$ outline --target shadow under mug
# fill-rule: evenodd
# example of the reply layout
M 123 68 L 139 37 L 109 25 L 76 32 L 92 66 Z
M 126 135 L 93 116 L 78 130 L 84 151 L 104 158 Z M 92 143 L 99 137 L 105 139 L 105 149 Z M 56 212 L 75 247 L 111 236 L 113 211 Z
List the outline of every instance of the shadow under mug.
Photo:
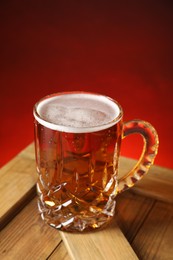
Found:
M 157 132 L 150 123 L 140 120 L 134 120 L 123 123 L 123 111 L 120 105 L 114 100 L 108 97 L 102 95 L 84 92 L 66 92 L 49 95 L 40 100 L 34 107 L 35 127 L 35 139 L 36 159 L 38 175 L 37 189 L 38 197 L 38 207 L 42 218 L 50 225 L 58 229 L 66 231 L 78 231 L 91 230 L 103 227 L 111 220 L 115 213 L 116 195 L 131 187 L 144 176 L 154 161 L 158 148 L 159 142 Z M 122 139 L 131 134 L 137 134 L 142 135 L 144 142 L 142 153 L 140 158 L 134 168 L 124 176 L 118 180 L 118 167 L 121 143 Z

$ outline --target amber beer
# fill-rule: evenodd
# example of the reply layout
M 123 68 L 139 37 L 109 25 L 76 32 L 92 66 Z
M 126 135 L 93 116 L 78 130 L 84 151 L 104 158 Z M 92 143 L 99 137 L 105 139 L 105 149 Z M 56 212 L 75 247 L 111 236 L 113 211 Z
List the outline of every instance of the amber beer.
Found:
M 38 205 L 42 218 L 50 225 L 58 229 L 69 231 L 80 231 L 98 228 L 105 225 L 111 219 L 114 214 L 115 208 L 115 197 L 118 191 L 117 175 L 118 169 L 118 161 L 122 132 L 122 110 L 119 104 L 115 101 L 105 96 L 88 93 L 73 93 L 62 93 L 53 95 L 46 97 L 36 104 L 34 111 L 35 121 L 35 135 L 36 153 L 37 169 L 39 177 L 37 184 L 38 200 Z
M 116 194 L 117 179 L 116 181 L 117 165 L 113 165 L 113 158 L 119 154 L 119 147 L 121 139 L 121 112 L 116 103 L 106 97 L 90 94 L 78 94 L 57 95 L 44 99 L 37 107 L 37 112 L 40 117 L 35 122 L 35 129 L 37 164 L 39 179 L 37 187 L 39 198 L 39 209 L 43 218 L 52 226 L 63 229 L 78 229 L 82 230 L 91 227 L 99 227 L 114 214 L 115 203 L 114 198 Z

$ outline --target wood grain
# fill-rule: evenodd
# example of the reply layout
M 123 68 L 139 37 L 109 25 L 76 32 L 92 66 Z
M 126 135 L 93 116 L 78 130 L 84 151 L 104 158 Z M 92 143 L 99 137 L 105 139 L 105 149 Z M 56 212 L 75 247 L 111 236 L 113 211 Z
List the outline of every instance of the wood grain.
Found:
M 0 229 L 2 229 L 5 224 L 9 222 L 12 217 L 26 204 L 28 200 L 32 199 L 36 194 L 35 185 L 37 178 L 35 166 L 35 162 L 33 152 L 33 145 L 30 145 L 25 151 L 16 156 L 16 157 L 0 170 L 0 194 L 1 192 L 0 201 Z M 32 157 L 28 153 L 32 151 Z
M 104 229 L 96 232 L 94 232 L 79 234 L 66 233 L 60 232 L 64 242 L 72 259 L 77 260 L 83 260 L 92 258 L 93 260 L 116 259 L 134 259 L 132 260 L 138 259 L 136 255 L 131 247 L 120 230 L 115 220 L 111 224 Z
M 173 170 L 171 170 L 157 166 L 153 166 L 150 171 L 148 175 L 143 178 L 131 191 L 139 194 L 145 196 L 159 200 L 164 202 L 173 203 Z
M 138 232 L 145 219 L 146 219 L 149 213 L 152 209 L 154 204 L 155 204 L 155 200 L 151 199 L 135 194 L 132 193 L 128 190 L 117 197 L 116 216 L 115 215 L 118 224 L 120 228 L 123 232 L 129 243 L 131 243 Z
M 117 211 L 116 218 L 119 226 L 128 240 L 139 259 L 144 259 L 148 260 L 153 259 L 172 259 L 173 253 L 172 241 L 173 235 L 173 204 L 165 203 L 139 195 L 133 194 L 129 191 L 122 193 L 117 200 Z
M 52 253 L 47 259 L 48 260 L 58 260 L 56 259 L 61 260 L 61 259 L 64 260 L 70 260 L 71 258 L 68 253 L 63 241 L 61 241 L 61 242 Z
M 173 205 L 160 202 L 156 202 L 156 203 L 152 210 L 144 222 L 132 243 L 133 247 L 137 253 L 140 259 L 148 260 L 149 259 L 173 259 L 173 248 L 172 244 L 173 236 Z
M 136 183 L 130 190 L 132 192 L 137 193 L 141 195 L 159 200 L 170 203 L 173 203 L 173 191 L 172 193 L 173 185 L 173 170 L 154 165 L 152 165 L 148 173 L 143 177 L 143 179 Z M 136 160 L 131 159 L 123 157 L 120 157 L 119 173 L 121 177 L 122 176 L 128 172 L 135 165 L 136 161 Z
M 55 229 L 51 228 L 42 221 L 38 213 L 36 199 L 33 199 L 24 209 L 1 231 L 0 236 L 0 259 L 3 260 L 26 259 L 30 260 L 31 259 L 35 260 L 42 259 L 46 259 L 52 252 L 61 242 L 61 238 L 59 234 Z

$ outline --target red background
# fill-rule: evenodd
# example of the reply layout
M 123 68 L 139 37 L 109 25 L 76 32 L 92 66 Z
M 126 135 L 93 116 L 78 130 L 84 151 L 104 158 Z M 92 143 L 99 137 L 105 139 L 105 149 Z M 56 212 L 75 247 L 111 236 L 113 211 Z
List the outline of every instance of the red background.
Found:
M 173 168 L 172 130 L 173 126 L 172 114 L 173 108 L 173 17 L 173 6 L 172 1 L 62 1 L 7 1 L 0 1 L 1 40 L 0 45 L 1 54 L 0 59 L 0 85 L 1 89 L 0 100 L 0 115 L 1 119 L 0 132 L 0 167 L 8 161 L 33 140 L 33 124 L 32 107 L 37 100 L 48 94 L 61 91 L 82 90 L 102 93 L 118 100 L 124 109 L 124 120 L 140 118 L 152 123 L 158 131 L 160 142 L 159 153 L 155 163 L 164 166 Z M 122 152 L 125 156 L 137 158 L 142 144 L 139 139 L 129 138 L 124 143 Z

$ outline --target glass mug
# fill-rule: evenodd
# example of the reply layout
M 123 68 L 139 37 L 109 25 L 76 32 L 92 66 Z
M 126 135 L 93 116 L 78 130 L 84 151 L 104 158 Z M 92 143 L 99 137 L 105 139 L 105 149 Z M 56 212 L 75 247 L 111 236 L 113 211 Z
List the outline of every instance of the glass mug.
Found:
M 38 175 L 37 189 L 38 197 L 38 207 L 42 217 L 49 225 L 61 230 L 68 231 L 78 231 L 91 230 L 103 227 L 111 220 L 115 213 L 116 195 L 133 186 L 135 182 L 139 181 L 148 170 L 153 162 L 158 150 L 158 135 L 152 125 L 144 121 L 138 120 L 134 120 L 124 123 L 122 122 L 123 114 L 121 106 L 114 100 L 103 95 L 84 92 L 65 92 L 47 96 L 40 100 L 34 107 L 36 160 Z M 118 180 L 118 164 L 120 152 L 121 139 L 133 133 L 137 133 L 143 135 L 144 143 L 142 154 L 136 166 L 126 175 Z

